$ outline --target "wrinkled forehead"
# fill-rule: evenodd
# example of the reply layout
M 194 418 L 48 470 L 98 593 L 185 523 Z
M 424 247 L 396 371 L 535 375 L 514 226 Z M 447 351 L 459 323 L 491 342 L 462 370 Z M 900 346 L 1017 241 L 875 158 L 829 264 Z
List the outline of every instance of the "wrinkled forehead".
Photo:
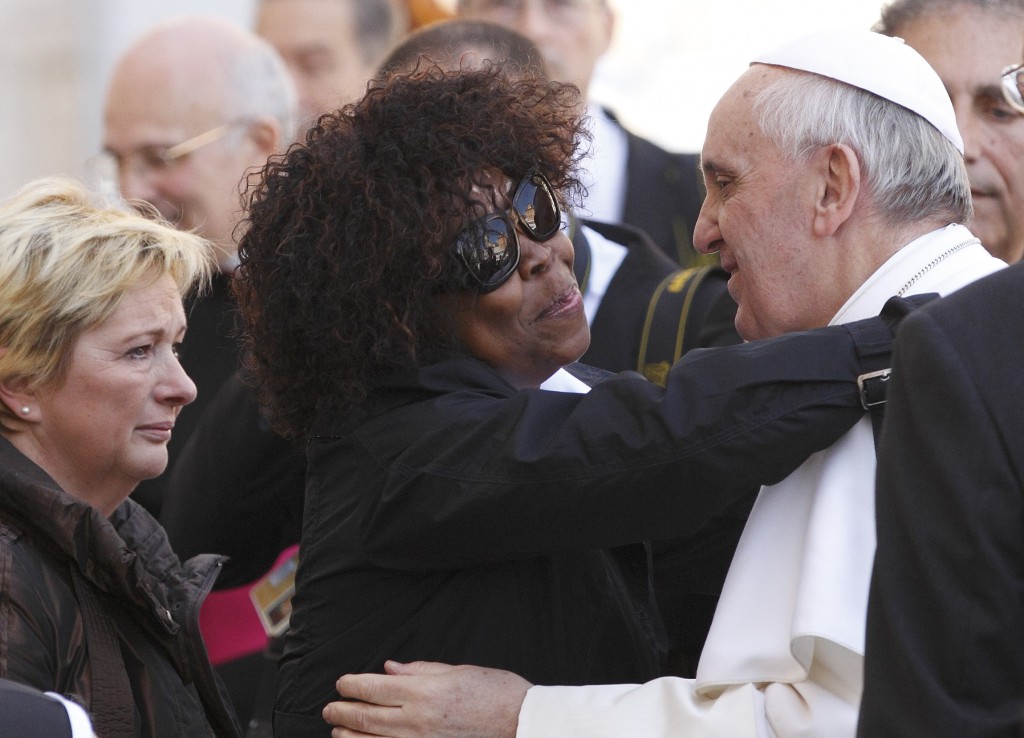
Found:
M 133 55 L 116 68 L 110 80 L 105 101 L 104 123 L 107 134 L 132 132 L 144 138 L 146 133 L 171 131 L 183 133 L 198 131 L 222 121 L 224 114 L 223 75 L 213 68 L 194 75 L 184 66 L 174 67 L 155 58 L 138 57 Z
M 747 130 L 748 134 L 756 130 L 751 126 L 756 126 L 755 113 L 755 102 L 758 95 L 789 72 L 784 69 L 757 64 L 750 67 L 730 86 L 713 109 L 709 122 L 709 136 L 724 126 L 729 127 L 731 135 L 743 135 L 742 131 Z

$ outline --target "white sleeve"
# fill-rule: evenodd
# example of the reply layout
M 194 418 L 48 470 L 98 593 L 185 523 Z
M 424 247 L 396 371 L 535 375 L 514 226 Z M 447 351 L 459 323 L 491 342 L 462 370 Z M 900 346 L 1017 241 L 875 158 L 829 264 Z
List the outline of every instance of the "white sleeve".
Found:
M 78 704 L 65 698 L 59 694 L 54 692 L 45 692 L 46 695 L 62 704 L 67 712 L 71 726 L 72 734 L 72 738 L 95 738 L 90 719 L 84 709 Z
M 554 687 L 536 686 L 529 689 L 520 713 L 517 738 L 620 738 L 625 735 L 641 738 L 770 738 L 772 734 L 766 722 L 762 693 L 751 684 L 733 685 L 711 698 L 697 694 L 693 680 L 666 677 L 640 685 L 603 685 L 576 687 Z

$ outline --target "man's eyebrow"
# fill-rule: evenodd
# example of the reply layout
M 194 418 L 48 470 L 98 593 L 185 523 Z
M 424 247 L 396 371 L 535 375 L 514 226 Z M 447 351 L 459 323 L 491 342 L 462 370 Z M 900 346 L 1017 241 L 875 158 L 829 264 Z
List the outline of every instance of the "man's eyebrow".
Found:
M 977 87 L 974 91 L 974 97 L 979 98 L 994 98 L 1003 101 L 1004 97 L 1001 85 L 998 83 L 992 83 Z

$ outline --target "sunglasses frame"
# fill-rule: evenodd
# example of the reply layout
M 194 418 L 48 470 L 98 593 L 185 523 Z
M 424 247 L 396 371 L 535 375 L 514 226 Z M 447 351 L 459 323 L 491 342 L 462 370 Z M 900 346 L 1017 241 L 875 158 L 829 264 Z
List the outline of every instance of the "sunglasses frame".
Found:
M 559 231 L 561 224 L 561 208 L 552 186 L 544 175 L 536 171 L 529 171 L 520 181 L 511 199 L 511 207 L 505 210 L 488 213 L 467 226 L 456 239 L 454 253 L 463 269 L 466 279 L 462 280 L 465 288 L 484 294 L 494 291 L 507 281 L 515 271 L 520 261 L 521 251 L 517 230 L 521 230 L 533 240 L 539 242 L 546 242 Z M 512 252 L 506 265 L 501 268 L 487 281 L 483 280 L 471 265 L 474 261 L 469 255 L 478 249 L 480 240 L 489 230 L 488 225 L 495 221 L 501 221 L 509 238 L 509 244 L 506 250 Z M 553 208 L 553 226 L 541 232 L 524 214 L 536 201 L 536 193 L 539 189 L 546 192 Z M 530 186 L 534 187 L 529 201 L 523 202 Z

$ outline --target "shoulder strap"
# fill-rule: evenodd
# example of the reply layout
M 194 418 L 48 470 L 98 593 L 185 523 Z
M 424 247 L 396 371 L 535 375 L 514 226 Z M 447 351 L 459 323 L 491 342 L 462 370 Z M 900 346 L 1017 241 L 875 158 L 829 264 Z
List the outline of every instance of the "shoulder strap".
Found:
M 134 738 L 134 703 L 131 688 L 116 632 L 108 614 L 104 612 L 98 596 L 90 583 L 83 578 L 72 562 L 70 571 L 76 594 L 81 609 L 88 651 L 90 672 L 92 679 L 92 695 L 89 710 L 98 734 L 106 738 Z
M 690 308 L 697 290 L 702 282 L 713 269 L 708 266 L 684 269 L 674 272 L 665 277 L 655 290 L 649 303 L 642 332 L 638 358 L 637 370 L 650 380 L 663 386 L 666 382 L 668 370 L 682 356 Z

